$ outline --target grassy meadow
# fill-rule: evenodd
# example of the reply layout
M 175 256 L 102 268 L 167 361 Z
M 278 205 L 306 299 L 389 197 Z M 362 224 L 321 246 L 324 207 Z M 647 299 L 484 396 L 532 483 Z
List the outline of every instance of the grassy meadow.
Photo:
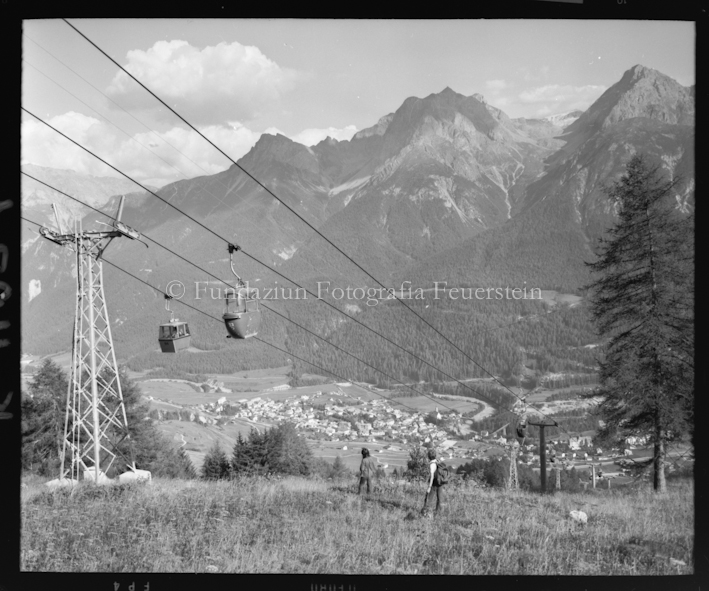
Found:
M 49 491 L 38 477 L 25 478 L 21 499 L 21 571 L 412 574 L 569 575 L 672 575 L 692 573 L 694 491 L 691 479 L 670 479 L 666 497 L 654 496 L 647 483 L 621 489 L 549 494 L 448 485 L 446 512 L 433 519 L 421 517 L 423 484 L 400 486 L 386 480 L 369 496 L 357 497 L 354 479 L 338 482 L 289 477 L 280 480 L 254 479 L 215 482 L 155 479 L 152 483 L 97 487 L 83 483 L 73 490 Z M 587 525 L 576 524 L 568 515 L 574 508 L 588 514 Z

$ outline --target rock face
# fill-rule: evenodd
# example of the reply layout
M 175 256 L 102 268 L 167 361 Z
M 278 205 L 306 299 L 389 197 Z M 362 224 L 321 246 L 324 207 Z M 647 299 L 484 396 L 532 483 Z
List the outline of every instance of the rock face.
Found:
M 691 91 L 659 72 L 637 65 L 628 71 L 577 119 L 565 128 L 560 138 L 562 145 L 546 159 L 542 174 L 526 186 L 511 220 L 493 232 L 485 232 L 404 272 L 409 279 L 428 284 L 442 276 L 450 281 L 494 284 L 500 280 L 574 290 L 588 282 L 589 277 L 582 262 L 593 259 L 592 246 L 615 219 L 615 213 L 603 189 L 623 175 L 627 161 L 636 153 L 643 153 L 666 171 L 668 177 L 680 179 L 674 193 L 680 210 L 689 212 L 694 202 L 694 101 Z M 539 138 L 544 132 L 543 124 L 529 120 L 514 120 L 516 124 Z
M 350 142 L 322 143 L 313 149 L 323 161 L 334 161 L 336 151 L 342 164 L 332 182 L 339 183 L 330 193 L 347 197 L 344 206 L 330 216 L 319 230 L 352 251 L 353 256 L 376 262 L 378 274 L 386 276 L 396 269 L 450 247 L 480 232 L 504 223 L 514 213 L 523 186 L 536 176 L 555 145 L 547 139 L 562 129 L 546 121 L 543 142 L 507 117 L 502 111 L 485 103 L 480 94 L 467 97 L 448 88 L 424 98 L 408 98 L 396 112 L 382 118 L 376 126 L 355 135 Z M 300 248 L 293 258 L 293 263 L 316 259 L 320 243 L 315 241 Z
M 695 107 L 691 90 L 680 85 L 676 81 L 657 71 L 640 65 L 636 65 L 624 73 L 620 81 L 607 90 L 578 120 L 572 131 L 588 128 L 596 128 L 605 129 L 624 120 L 639 117 L 644 117 L 667 124 L 692 126 L 695 122 Z
M 157 193 L 224 238 L 244 248 L 235 260 L 240 275 L 260 287 L 275 276 L 253 259 L 304 283 L 325 279 L 341 285 L 373 285 L 283 205 L 293 209 L 377 278 L 392 286 L 406 280 L 429 284 L 442 278 L 457 283 L 496 285 L 507 278 L 548 289 L 575 289 L 585 282 L 583 262 L 591 257 L 591 245 L 616 216 L 603 193 L 603 186 L 619 177 L 632 154 L 645 151 L 671 174 L 684 179 L 677 189 L 678 208 L 691 209 L 694 195 L 694 91 L 653 70 L 637 66 L 629 70 L 584 113 L 573 112 L 540 119 L 512 119 L 478 95 L 464 96 L 449 88 L 423 98 L 408 97 L 399 108 L 347 141 L 325 140 L 309 148 L 280 135 L 264 135 L 239 164 L 283 200 L 282 205 L 236 166 L 217 174 L 180 181 L 161 188 Z M 33 299 L 22 298 L 26 350 L 47 353 L 67 346 L 75 304 L 72 255 L 29 232 L 23 238 L 23 288 Z M 123 220 L 222 278 L 231 278 L 224 242 L 150 195 L 140 193 L 127 201 Z M 125 322 L 115 325 L 114 336 L 130 352 L 149 339 L 146 326 L 157 325 L 164 307 L 151 290 L 126 281 L 120 272 L 106 269 L 111 316 Z M 128 240 L 115 240 L 108 251 L 109 259 L 159 285 L 178 278 L 187 285 L 206 278 L 157 248 L 145 249 Z M 84 229 L 106 220 L 93 213 L 84 219 Z M 285 328 L 272 335 L 277 345 L 285 343 Z M 324 319 L 328 331 L 337 330 L 339 320 Z M 115 195 L 102 206 L 115 212 Z M 51 330 L 46 329 L 46 318 L 52 318 Z M 53 215 L 46 205 L 45 220 Z

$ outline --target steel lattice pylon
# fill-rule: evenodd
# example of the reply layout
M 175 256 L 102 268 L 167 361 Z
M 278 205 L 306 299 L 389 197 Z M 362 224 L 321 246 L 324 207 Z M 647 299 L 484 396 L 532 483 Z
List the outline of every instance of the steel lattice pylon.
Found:
M 99 257 L 107 232 L 94 233 L 75 233 L 77 264 L 77 293 L 73 345 L 72 369 L 67 402 L 61 473 L 62 478 L 69 472 L 70 478 L 79 480 L 79 471 L 92 469 L 94 482 L 100 482 L 100 472 L 106 473 L 115 459 L 114 446 L 128 434 L 128 425 L 115 356 L 103 285 L 102 263 Z M 67 451 L 70 458 L 70 468 L 66 470 Z
M 39 230 L 44 237 L 58 244 L 72 248 L 76 254 L 76 303 L 72 344 L 72 369 L 67 394 L 64 434 L 61 456 L 60 480 L 67 478 L 78 481 L 81 474 L 100 484 L 120 452 L 117 446 L 130 435 L 113 343 L 104 290 L 101 255 L 113 238 L 124 237 L 139 239 L 139 234 L 120 222 L 124 202 L 121 198 L 118 214 L 110 231 L 83 232 L 80 224 L 76 224 L 74 233 L 58 234 L 44 227 Z M 130 464 L 135 470 L 135 464 L 132 458 Z M 57 226 L 61 226 L 57 215 Z

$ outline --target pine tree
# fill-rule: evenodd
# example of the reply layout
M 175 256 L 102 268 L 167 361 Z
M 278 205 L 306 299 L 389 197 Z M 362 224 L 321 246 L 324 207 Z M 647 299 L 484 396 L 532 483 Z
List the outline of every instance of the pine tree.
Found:
M 283 474 L 306 475 L 310 474 L 310 465 L 312 461 L 312 453 L 305 440 L 297 434 L 295 427 L 292 423 L 285 422 L 266 432 L 267 445 L 266 463 L 270 471 Z
M 225 479 L 230 476 L 230 465 L 225 452 L 221 448 L 217 440 L 210 449 L 205 457 L 202 468 L 201 473 L 202 478 L 208 480 L 214 480 Z
M 620 219 L 601 242 L 597 261 L 588 266 L 599 276 L 591 285 L 591 311 L 601 337 L 609 339 L 603 351 L 605 357 L 600 364 L 601 396 L 600 413 L 606 424 L 601 434 L 623 438 L 629 435 L 648 435 L 653 445 L 654 490 L 665 492 L 664 464 L 667 444 L 691 430 L 693 419 L 693 216 L 679 213 L 673 193 L 675 182 L 663 178 L 658 167 L 653 167 L 641 156 L 635 156 L 628 164 L 626 173 L 607 193 Z
M 252 456 L 247 440 L 239 433 L 232 452 L 231 467 L 232 475 L 245 474 L 252 471 L 254 458 Z
M 231 463 L 234 474 L 253 473 L 260 474 L 269 472 L 282 474 L 303 475 L 310 474 L 313 461 L 312 453 L 304 438 L 299 436 L 291 423 L 283 423 L 262 433 L 252 429 L 247 440 L 239 435 L 233 449 Z

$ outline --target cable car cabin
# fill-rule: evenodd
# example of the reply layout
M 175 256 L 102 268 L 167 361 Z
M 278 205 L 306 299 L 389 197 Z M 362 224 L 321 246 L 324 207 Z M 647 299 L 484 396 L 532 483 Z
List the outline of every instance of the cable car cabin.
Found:
M 256 335 L 260 326 L 261 316 L 258 301 L 256 298 L 257 291 L 244 288 L 236 290 L 235 297 L 226 296 L 226 309 L 223 317 L 228 333 L 227 338 L 245 339 Z
M 176 320 L 159 326 L 159 341 L 162 353 L 175 353 L 188 348 L 190 345 L 191 336 L 187 322 L 180 322 Z

